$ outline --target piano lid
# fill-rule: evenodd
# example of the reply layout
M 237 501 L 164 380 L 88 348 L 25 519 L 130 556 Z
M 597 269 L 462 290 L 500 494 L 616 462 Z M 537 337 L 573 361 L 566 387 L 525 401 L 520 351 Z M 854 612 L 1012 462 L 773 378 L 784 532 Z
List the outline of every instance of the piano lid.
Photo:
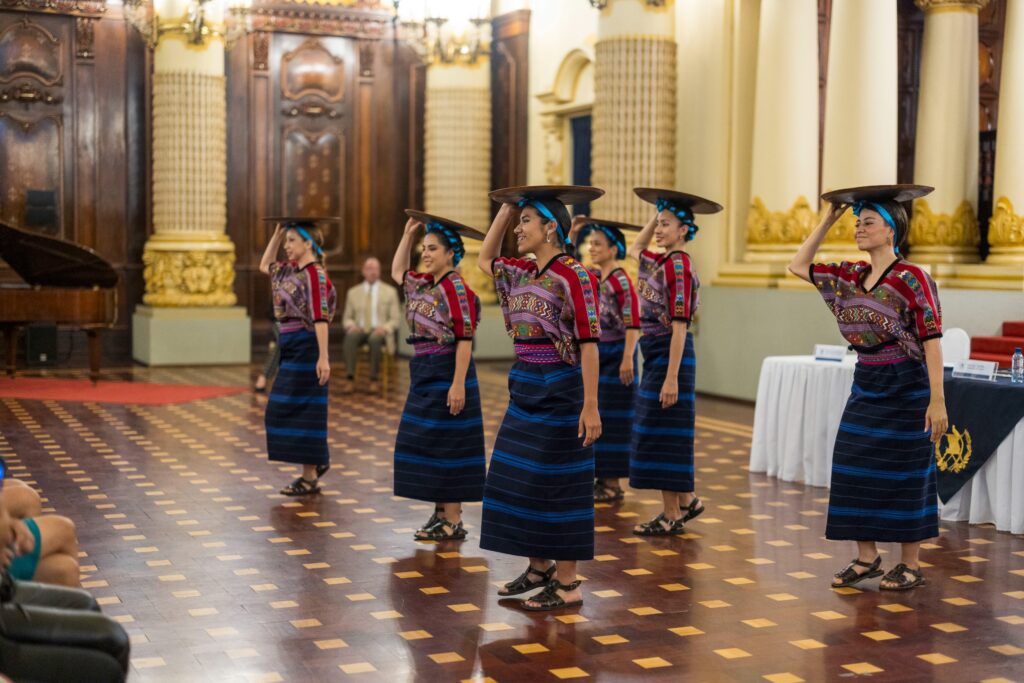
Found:
M 92 287 L 111 288 L 117 285 L 118 275 L 110 264 L 92 250 L 72 242 L 20 229 L 0 221 L 0 257 L 23 279 L 29 284 L 35 286 L 66 287 Z

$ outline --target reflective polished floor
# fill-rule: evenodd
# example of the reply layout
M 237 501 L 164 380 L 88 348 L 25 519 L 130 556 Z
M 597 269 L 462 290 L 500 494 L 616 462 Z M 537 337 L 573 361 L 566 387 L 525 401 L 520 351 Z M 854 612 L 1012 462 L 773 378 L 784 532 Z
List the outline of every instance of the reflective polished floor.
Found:
M 947 681 L 1024 680 L 1024 539 L 985 528 L 943 523 L 941 537 L 924 547 L 928 586 L 906 594 L 879 592 L 877 579 L 857 589 L 829 590 L 829 577 L 852 557 L 852 547 L 823 540 L 828 490 L 783 483 L 746 471 L 751 435 L 751 407 L 698 397 L 698 491 L 708 508 L 682 538 L 644 540 L 629 533 L 633 525 L 660 511 L 656 492 L 630 490 L 624 503 L 597 509 L 597 558 L 580 566 L 586 598 L 581 610 L 532 615 L 498 603 L 494 587 L 522 571 L 525 561 L 478 550 L 479 503 L 465 506 L 469 540 L 438 545 L 415 543 L 411 532 L 430 515 L 430 505 L 391 496 L 391 451 L 407 382 L 400 362 L 398 384 L 387 399 L 362 393 L 343 396 L 332 386 L 330 433 L 334 467 L 324 480 L 324 494 L 308 500 L 290 500 L 275 493 L 298 472 L 266 461 L 263 428 L 265 397 L 248 393 L 163 407 L 0 399 L 0 448 L 14 475 L 40 488 L 49 507 L 78 521 L 84 584 L 133 637 L 132 681 L 556 681 L 561 679 L 794 682 L 804 680 Z M 249 383 L 249 369 L 109 370 L 108 378 L 228 385 Z M 504 364 L 480 365 L 487 442 L 493 442 L 507 399 Z M 891 567 L 896 547 L 888 546 L 883 562 Z

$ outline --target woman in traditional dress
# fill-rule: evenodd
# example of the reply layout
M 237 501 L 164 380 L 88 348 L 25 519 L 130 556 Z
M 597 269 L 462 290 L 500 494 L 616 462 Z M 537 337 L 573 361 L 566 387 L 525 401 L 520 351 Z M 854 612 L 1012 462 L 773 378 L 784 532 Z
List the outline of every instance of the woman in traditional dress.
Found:
M 482 245 L 478 266 L 494 279 L 507 328 L 514 341 L 517 360 L 509 375 L 510 402 L 496 440 L 484 491 L 481 548 L 530 558 L 526 571 L 498 591 L 500 596 L 515 596 L 543 587 L 540 593 L 519 603 L 525 610 L 542 611 L 578 606 L 583 601 L 575 571 L 579 560 L 593 559 L 594 521 L 593 493 L 594 461 L 592 445 L 602 433 L 598 407 L 599 358 L 597 344 L 600 333 L 597 281 L 589 271 L 566 252 L 572 223 L 565 204 L 589 202 L 604 194 L 600 189 L 583 187 L 546 186 L 513 188 L 491 192 L 492 198 L 503 203 Z M 499 257 L 506 230 L 514 225 L 518 254 L 535 253 L 537 260 Z
M 639 322 L 639 305 L 633 283 L 627 272 L 617 264 L 626 257 L 626 242 L 623 230 L 642 230 L 639 226 L 614 221 L 575 216 L 570 237 L 580 254 L 586 249 L 592 265 L 592 270 L 600 283 L 600 316 L 601 332 L 599 341 L 600 373 L 598 401 L 602 424 L 602 438 L 594 444 L 595 460 L 594 500 L 598 503 L 617 502 L 625 496 L 619 480 L 628 476 L 634 416 L 636 350 L 640 335 Z
M 280 370 L 269 397 L 265 417 L 268 455 L 271 460 L 302 464 L 302 474 L 280 492 L 293 497 L 320 492 L 319 479 L 330 469 L 327 437 L 328 383 L 330 375 L 328 351 L 328 326 L 336 309 L 336 293 L 324 267 L 322 238 L 315 226 L 319 222 L 331 222 L 336 219 L 298 218 L 268 218 L 278 223 L 261 260 L 260 271 L 270 275 L 275 314 L 280 326 Z M 283 243 L 286 261 L 275 260 Z
M 903 260 L 899 252 L 908 232 L 908 215 L 900 203 L 928 194 L 933 188 L 908 184 L 840 189 L 821 197 L 832 204 L 827 215 L 803 244 L 789 266 L 791 272 L 815 285 L 838 322 L 841 333 L 859 355 L 851 395 L 845 408 L 834 447 L 826 539 L 857 541 L 858 556 L 834 576 L 832 587 L 845 587 L 882 574 L 876 542 L 900 542 L 901 561 L 886 573 L 879 587 L 888 590 L 908 590 L 926 583 L 919 564 L 920 542 L 938 536 L 935 465 L 932 447 L 949 425 L 944 400 L 941 338 L 941 311 L 936 285 L 925 270 Z M 814 255 L 830 229 L 851 205 L 856 218 L 856 246 L 869 255 L 870 262 L 813 263 Z
M 473 335 L 479 318 L 479 299 L 455 269 L 465 254 L 463 236 L 481 240 L 484 234 L 451 220 L 407 209 L 408 221 L 392 263 L 392 278 L 406 289 L 406 313 L 415 354 L 410 363 L 410 388 L 396 438 L 394 458 L 394 493 L 398 496 L 432 502 L 435 506 L 434 514 L 415 535 L 417 541 L 463 540 L 467 536 L 462 520 L 462 501 L 482 501 L 485 472 L 485 451 L 479 387 L 472 358 Z M 412 247 L 418 230 L 425 226 L 420 273 L 409 270 Z
M 630 469 L 630 487 L 637 489 L 656 489 L 662 492 L 663 510 L 651 520 L 636 526 L 633 533 L 644 536 L 668 536 L 684 534 L 684 524 L 704 512 L 704 506 L 695 494 L 694 471 L 695 379 L 696 361 L 690 324 L 699 304 L 699 281 L 690 257 L 684 250 L 686 243 L 696 236 L 698 229 L 693 216 L 698 213 L 714 213 L 723 209 L 721 205 L 697 196 L 666 189 L 635 188 L 640 199 L 656 205 L 656 213 L 638 236 L 628 253 L 639 260 L 638 290 L 641 310 L 641 348 L 644 359 L 643 374 L 638 394 Z M 652 237 L 662 252 L 648 251 Z

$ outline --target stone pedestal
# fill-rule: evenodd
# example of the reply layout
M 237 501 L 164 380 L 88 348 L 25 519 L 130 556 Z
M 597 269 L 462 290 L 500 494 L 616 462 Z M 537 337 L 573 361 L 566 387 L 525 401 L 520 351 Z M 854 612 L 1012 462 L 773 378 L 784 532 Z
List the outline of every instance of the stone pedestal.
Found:
M 133 359 L 148 366 L 247 364 L 251 363 L 251 321 L 243 307 L 159 307 L 139 305 L 132 317 Z

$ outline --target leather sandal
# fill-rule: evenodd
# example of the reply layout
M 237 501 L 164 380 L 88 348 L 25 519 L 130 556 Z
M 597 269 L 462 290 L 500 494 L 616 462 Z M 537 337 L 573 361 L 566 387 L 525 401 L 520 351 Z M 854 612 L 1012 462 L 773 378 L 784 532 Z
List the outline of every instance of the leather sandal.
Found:
M 579 579 L 567 585 L 563 585 L 556 579 L 551 581 L 543 591 L 537 595 L 520 601 L 520 606 L 524 611 L 538 612 L 572 608 L 582 606 L 583 599 L 567 602 L 557 594 L 557 590 L 570 591 L 577 589 L 581 583 Z M 537 603 L 529 606 L 529 602 Z
M 675 536 L 685 533 L 684 522 L 684 518 L 670 520 L 662 513 L 649 521 L 639 525 L 640 529 L 634 529 L 633 534 L 641 536 Z M 661 522 L 665 522 L 668 526 L 664 526 Z
M 834 578 L 840 580 L 840 583 L 831 583 L 832 588 L 850 587 L 866 579 L 877 577 L 883 574 L 880 568 L 881 560 L 880 555 L 871 563 L 866 563 L 856 559 L 852 560 L 844 569 L 834 574 Z M 857 566 L 868 570 L 862 573 L 858 572 L 853 568 Z
M 685 523 L 697 517 L 705 511 L 705 507 L 702 503 L 699 498 L 695 496 L 693 500 L 687 505 L 681 505 L 680 508 L 684 515 L 682 521 Z
M 420 541 L 432 541 L 463 540 L 467 537 L 467 533 L 461 521 L 456 524 L 452 524 L 448 519 L 440 518 L 433 526 L 428 529 L 422 529 L 417 532 L 415 536 L 415 540 Z
M 556 565 L 552 564 L 548 569 L 543 572 L 532 567 L 528 567 L 521 575 L 512 581 L 505 584 L 503 588 L 497 592 L 500 597 L 506 597 L 518 595 L 540 588 L 546 587 L 552 582 L 556 569 Z M 530 581 L 529 576 L 532 575 L 542 578 L 538 581 Z
M 904 564 L 900 563 L 887 572 L 881 581 L 896 584 L 889 586 L 883 584 L 879 586 L 881 590 L 898 591 L 906 591 L 926 584 L 927 582 L 920 569 L 915 570 L 908 567 Z
M 624 490 L 620 487 L 611 487 L 599 482 L 595 482 L 594 489 L 594 499 L 596 503 L 609 503 L 619 501 L 624 498 Z
M 431 516 L 424 525 L 419 528 L 416 533 L 427 532 L 442 519 L 441 514 L 443 511 L 443 506 L 437 503 Z
M 318 494 L 321 490 L 316 481 L 309 481 L 300 476 L 290 484 L 280 490 L 280 494 L 293 497 L 298 496 Z

